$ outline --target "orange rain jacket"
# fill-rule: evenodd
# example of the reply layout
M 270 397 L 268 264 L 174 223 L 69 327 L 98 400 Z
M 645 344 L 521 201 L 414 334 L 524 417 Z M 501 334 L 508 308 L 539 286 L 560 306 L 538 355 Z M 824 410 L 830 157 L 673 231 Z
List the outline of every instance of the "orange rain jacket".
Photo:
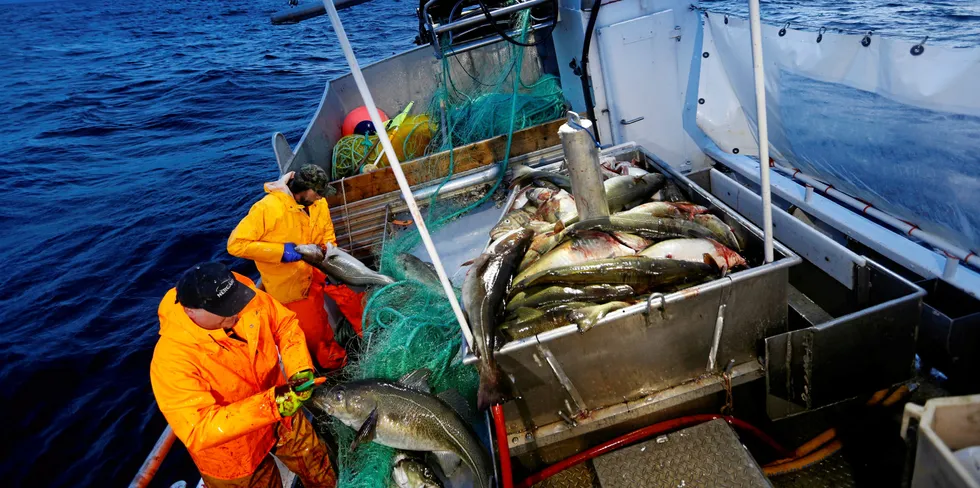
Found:
M 303 261 L 281 263 L 285 243 L 304 244 L 336 244 L 335 232 L 326 200 L 321 198 L 309 207 L 309 216 L 304 210 L 302 205 L 297 204 L 286 184 L 292 176 L 291 171 L 277 181 L 265 184 L 266 196 L 252 206 L 248 214 L 232 232 L 228 240 L 227 249 L 230 254 L 255 261 L 267 292 L 284 304 L 307 298 L 312 279 L 312 267 Z
M 274 387 L 286 383 L 286 378 L 300 371 L 313 368 L 305 340 L 294 314 L 264 292 L 256 290 L 256 295 L 242 311 L 233 331 L 246 342 L 229 337 L 224 330 L 210 331 L 200 328 L 186 314 L 180 304 L 175 303 L 176 289 L 170 289 L 159 305 L 160 335 L 150 367 L 151 385 L 159 407 L 178 438 L 184 443 L 202 474 L 221 479 L 234 479 L 251 475 L 275 445 L 274 425 L 282 419 L 275 404 Z M 235 273 L 238 280 L 255 289 L 253 281 Z M 285 375 L 280 367 L 280 355 Z

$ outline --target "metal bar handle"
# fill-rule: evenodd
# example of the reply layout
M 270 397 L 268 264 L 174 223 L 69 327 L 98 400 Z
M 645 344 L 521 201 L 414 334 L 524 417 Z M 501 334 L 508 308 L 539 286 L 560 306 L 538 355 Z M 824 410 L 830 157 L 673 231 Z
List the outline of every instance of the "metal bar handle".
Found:
M 469 26 L 486 22 L 486 16 L 480 14 L 465 19 L 440 25 L 434 25 L 432 30 L 437 34 L 441 34 L 451 30 Z M 491 17 L 495 18 L 507 15 L 542 4 L 551 0 L 528 0 L 530 1 L 521 2 L 491 11 Z
M 623 125 L 629 125 L 644 120 L 645 118 L 644 116 L 640 116 L 633 119 L 628 120 L 624 119 L 621 119 L 620 123 Z

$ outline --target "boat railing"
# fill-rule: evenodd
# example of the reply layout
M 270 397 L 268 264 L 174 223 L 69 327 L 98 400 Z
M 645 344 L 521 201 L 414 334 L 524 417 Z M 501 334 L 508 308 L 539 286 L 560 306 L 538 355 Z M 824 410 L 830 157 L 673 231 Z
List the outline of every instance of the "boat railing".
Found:
M 129 484 L 129 488 L 144 488 L 148 486 L 158 471 L 163 461 L 169 453 L 176 439 L 176 436 L 171 427 L 167 425 L 131 483 Z

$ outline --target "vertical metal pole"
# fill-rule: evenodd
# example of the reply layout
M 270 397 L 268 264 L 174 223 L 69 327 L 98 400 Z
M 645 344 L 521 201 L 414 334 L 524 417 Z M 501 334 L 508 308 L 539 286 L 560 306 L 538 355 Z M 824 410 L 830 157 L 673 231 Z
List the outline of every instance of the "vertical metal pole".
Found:
M 322 0 L 347 61 L 354 79 L 374 126 L 378 129 L 377 134 L 409 210 L 417 226 L 424 245 L 431 259 L 446 295 L 455 314 L 466 344 L 472 351 L 474 340 L 454 291 L 436 250 L 396 154 L 385 130 L 375 103 L 365 80 L 332 0 Z
M 765 93 L 765 81 L 760 14 L 759 0 L 749 0 L 749 10 L 752 52 L 754 78 L 755 86 L 760 168 L 760 183 L 763 209 L 764 253 L 766 263 L 772 262 L 774 258 L 773 249 L 771 203 L 768 133 Z
M 580 220 L 584 221 L 592 218 L 609 216 L 609 211 L 599 161 L 598 149 L 592 135 L 588 132 L 592 127 L 592 123 L 588 120 L 582 120 L 577 113 L 571 111 L 567 113 L 568 121 L 559 128 L 559 134 L 572 185 L 572 192 Z

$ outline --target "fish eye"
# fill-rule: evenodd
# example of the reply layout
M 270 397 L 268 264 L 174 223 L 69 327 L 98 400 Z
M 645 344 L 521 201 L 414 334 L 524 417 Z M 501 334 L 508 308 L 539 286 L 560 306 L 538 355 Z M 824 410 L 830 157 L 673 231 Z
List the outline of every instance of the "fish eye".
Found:
M 344 394 L 342 390 L 338 390 L 335 394 L 335 397 L 336 401 L 341 402 L 344 400 Z

